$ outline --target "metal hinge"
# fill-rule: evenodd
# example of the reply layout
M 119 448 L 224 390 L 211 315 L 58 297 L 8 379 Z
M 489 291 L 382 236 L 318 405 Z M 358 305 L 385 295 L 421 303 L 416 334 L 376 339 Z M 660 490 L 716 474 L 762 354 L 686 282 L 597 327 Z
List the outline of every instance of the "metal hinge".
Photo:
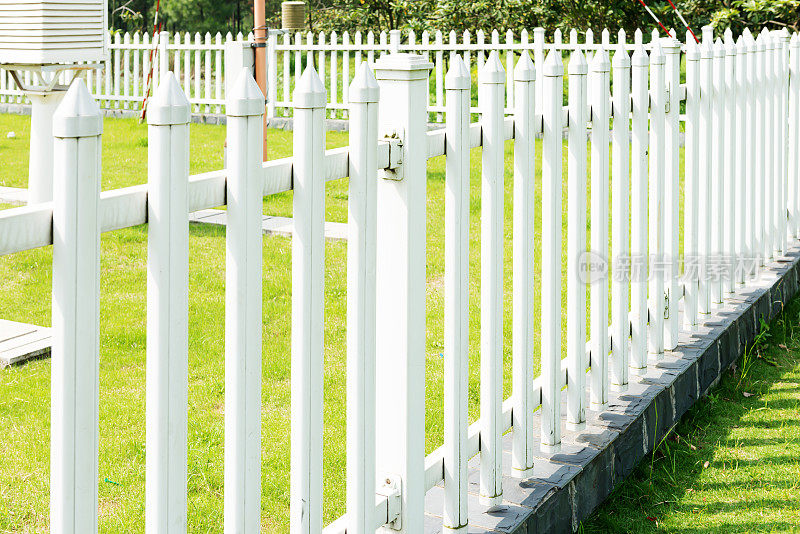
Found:
M 402 501 L 401 496 L 401 479 L 399 475 L 385 475 L 383 485 L 376 490 L 376 494 L 385 497 L 387 501 L 387 520 L 386 527 L 398 531 L 402 529 L 401 518 Z
M 664 319 L 669 319 L 670 317 L 670 291 L 671 290 L 667 289 L 664 294 L 665 301 L 664 314 Z
M 380 177 L 384 179 L 399 181 L 404 178 L 403 165 L 403 138 L 401 134 L 397 132 L 393 132 L 383 138 L 387 142 L 389 149 L 389 160 L 388 167 L 381 169 Z
M 666 89 L 665 102 L 665 113 L 669 113 L 670 111 L 671 91 L 671 87 L 667 87 Z

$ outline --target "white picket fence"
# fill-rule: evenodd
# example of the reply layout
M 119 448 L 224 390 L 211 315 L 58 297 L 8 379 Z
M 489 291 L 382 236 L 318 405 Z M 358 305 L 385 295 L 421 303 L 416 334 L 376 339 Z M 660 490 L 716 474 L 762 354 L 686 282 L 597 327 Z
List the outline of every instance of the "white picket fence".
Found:
M 347 119 L 349 85 L 353 74 L 362 60 L 374 66 L 375 60 L 391 52 L 422 54 L 434 64 L 430 78 L 428 98 L 429 122 L 442 122 L 444 118 L 444 74 L 453 52 L 461 53 L 470 74 L 480 70 L 491 51 L 498 51 L 507 73 L 506 110 L 510 114 L 514 103 L 512 69 L 523 50 L 528 52 L 540 63 L 545 53 L 555 47 L 562 50 L 580 49 L 588 55 L 601 46 L 610 53 L 622 47 L 631 52 L 636 45 L 623 39 L 612 42 L 609 30 L 602 31 L 597 42 L 592 29 L 579 34 L 572 32 L 568 43 L 561 43 L 558 33 L 551 44 L 546 42 L 543 28 L 536 28 L 530 33 L 525 29 L 517 36 L 511 31 L 486 33 L 481 30 L 461 34 L 425 31 L 418 35 L 413 30 L 372 33 L 290 33 L 278 30 L 270 30 L 267 46 L 268 78 L 267 117 L 290 117 L 293 112 L 292 94 L 304 66 L 313 62 L 323 82 L 327 95 L 326 117 L 333 119 Z M 247 35 L 184 33 L 135 34 L 114 32 L 107 35 L 109 55 L 101 70 L 88 73 L 87 85 L 100 106 L 107 109 L 139 110 L 147 85 L 147 75 L 153 62 L 153 87 L 157 86 L 162 72 L 173 71 L 192 105 L 193 114 L 224 114 L 225 91 L 224 44 L 245 39 L 252 42 L 253 32 Z M 27 103 L 27 99 L 15 86 L 8 71 L 0 69 L 0 103 Z M 471 106 L 472 114 L 479 114 L 478 106 Z M 25 72 L 27 83 L 33 73 Z
M 91 93 L 102 108 L 138 111 L 147 88 L 148 72 L 153 61 L 153 76 L 151 88 L 157 87 L 162 73 L 169 71 L 174 73 L 191 104 L 193 113 L 211 114 L 224 112 L 225 99 L 224 64 L 224 51 L 225 43 L 244 40 L 244 36 L 240 32 L 235 38 L 231 33 L 223 34 L 178 33 L 171 35 L 165 31 L 152 36 L 148 34 L 113 33 L 107 35 L 109 55 L 100 70 L 88 71 L 86 82 Z M 0 103 L 27 103 L 27 99 L 15 85 L 8 71 L 0 69 Z M 25 71 L 25 81 L 30 83 L 32 74 Z M 63 82 L 68 79 L 69 73 L 64 73 Z M 246 39 L 252 41 L 252 32 Z
M 325 87 L 312 65 L 305 69 L 294 90 L 294 157 L 261 163 L 263 98 L 247 69 L 242 69 L 228 96 L 228 166 L 223 170 L 189 177 L 189 104 L 176 76 L 165 75 L 151 104 L 148 184 L 100 193 L 101 118 L 82 80 L 74 83 L 55 116 L 55 202 L 0 211 L 0 256 L 53 243 L 53 303 L 51 532 L 82 533 L 97 531 L 99 241 L 101 232 L 148 222 L 146 518 L 148 532 L 186 531 L 188 212 L 227 203 L 225 449 L 225 532 L 259 532 L 261 512 L 261 197 L 293 189 L 290 528 L 292 533 L 363 534 L 392 521 L 399 533 L 423 532 L 424 495 L 444 481 L 444 526 L 456 531 L 467 526 L 467 460 L 480 453 L 480 500 L 488 505 L 502 501 L 502 434 L 513 430 L 511 473 L 527 478 L 534 464 L 534 411 L 539 410 L 541 449 L 557 451 L 561 442 L 561 389 L 567 387 L 566 426 L 575 430 L 586 425 L 586 409 L 603 410 L 611 388 L 620 390 L 677 344 L 678 331 L 693 329 L 800 234 L 800 38 L 781 32 L 763 34 L 685 44 L 686 80 L 680 83 L 681 44 L 655 35 L 649 43 L 608 50 L 552 45 L 545 59 L 522 53 L 509 75 L 495 52 L 484 60 L 478 80 L 480 122 L 471 122 L 471 75 L 461 55 L 452 54 L 444 80 L 445 128 L 428 132 L 426 108 L 416 104 L 426 97 L 432 64 L 422 55 L 386 54 L 371 67 L 362 61 L 349 85 L 350 147 L 325 151 Z M 349 176 L 347 319 L 347 514 L 323 529 L 324 215 L 326 181 Z M 444 324 L 444 446 L 425 456 L 426 160 L 446 156 Z M 481 189 L 480 420 L 468 425 L 469 150 L 482 147 Z M 504 141 L 513 139 L 513 277 L 503 279 Z M 513 395 L 503 400 L 503 287 L 513 284 Z M 686 103 L 683 223 L 680 214 L 679 109 Z M 562 182 L 567 181 L 567 270 L 562 269 Z M 588 340 L 585 284 L 605 266 L 611 275 L 592 282 L 588 309 L 592 337 Z M 534 298 L 534 253 L 542 256 L 540 303 Z M 541 374 L 534 378 L 534 331 L 541 331 Z M 586 252 L 587 184 L 591 190 L 591 252 Z M 562 339 L 561 287 L 567 277 L 566 341 Z M 564 108 L 564 50 L 568 50 L 568 105 Z M 568 130 L 568 164 L 562 168 L 563 128 Z M 537 169 L 536 136 L 541 134 L 541 169 Z M 536 185 L 541 187 L 541 214 L 533 201 Z M 534 221 L 541 216 L 541 242 L 534 238 Z M 514 88 L 509 117 L 506 97 Z M 592 166 L 587 169 L 587 134 Z

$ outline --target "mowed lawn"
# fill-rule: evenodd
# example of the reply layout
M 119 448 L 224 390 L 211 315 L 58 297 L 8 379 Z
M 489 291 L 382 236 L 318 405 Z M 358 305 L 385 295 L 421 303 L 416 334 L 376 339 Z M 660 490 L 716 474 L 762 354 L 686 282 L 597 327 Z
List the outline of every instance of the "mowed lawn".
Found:
M 758 341 L 724 378 L 711 394 L 698 402 L 660 445 L 582 526 L 583 533 L 629 532 L 640 534 L 658 532 L 683 533 L 755 533 L 800 532 L 800 296 L 791 301 L 782 315 L 763 327 Z
M 140 532 L 144 529 L 146 277 L 147 249 L 146 225 L 103 234 L 101 268 L 100 529 L 104 532 Z M 189 528 L 193 532 L 217 532 L 222 524 L 224 417 L 224 308 L 225 228 L 191 225 L 190 248 Z M 6 453 L 0 472 L 0 530 L 39 532 L 47 529 L 48 518 L 50 361 L 43 360 L 0 371 L 0 445 Z M 262 520 L 265 532 L 285 532 L 288 524 L 290 396 L 291 239 L 273 236 L 263 240 L 263 413 Z M 325 523 L 344 513 L 345 480 L 345 379 L 346 243 L 326 243 L 325 412 Z M 429 160 L 427 215 L 426 451 L 431 452 L 442 443 L 443 415 L 444 158 Z M 0 257 L 0 289 L 3 299 L 1 318 L 50 325 L 51 247 Z M 102 186 L 104 190 L 142 183 L 147 180 L 147 127 L 132 119 L 105 119 Z M 472 151 L 470 267 L 470 420 L 479 416 L 480 193 L 480 149 Z M 0 114 L 0 152 L 4 157 L 0 186 L 26 186 L 29 117 Z M 506 143 L 505 188 L 504 397 L 511 394 L 511 295 L 513 142 Z M 191 170 L 193 174 L 222 168 L 225 126 L 191 125 Z M 326 184 L 326 220 L 347 221 L 347 178 Z M 291 156 L 291 132 L 269 131 L 270 159 Z M 265 214 L 292 216 L 292 194 L 286 193 L 264 199 Z M 327 133 L 328 148 L 347 145 L 347 133 Z M 540 256 L 536 257 L 536 299 L 540 288 Z M 563 229 L 566 246 L 566 187 L 564 183 Z M 566 318 L 565 281 L 562 287 L 562 315 Z M 6 131 L 16 131 L 16 139 L 6 139 Z M 540 188 L 537 184 L 537 210 L 541 207 Z M 539 363 L 537 329 L 535 365 Z M 537 221 L 537 242 L 542 231 Z M 566 175 L 566 143 L 563 160 Z

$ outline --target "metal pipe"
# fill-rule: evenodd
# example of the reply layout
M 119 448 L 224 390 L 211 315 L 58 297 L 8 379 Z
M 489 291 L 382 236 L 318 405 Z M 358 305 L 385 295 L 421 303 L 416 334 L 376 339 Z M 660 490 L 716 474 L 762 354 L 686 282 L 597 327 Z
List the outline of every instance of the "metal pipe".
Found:
M 267 96 L 267 76 L 266 53 L 267 34 L 265 6 L 265 0 L 254 0 L 254 40 L 256 44 L 254 51 L 255 57 L 255 79 L 263 94 Z M 263 160 L 267 161 L 267 117 L 265 112 L 263 119 Z

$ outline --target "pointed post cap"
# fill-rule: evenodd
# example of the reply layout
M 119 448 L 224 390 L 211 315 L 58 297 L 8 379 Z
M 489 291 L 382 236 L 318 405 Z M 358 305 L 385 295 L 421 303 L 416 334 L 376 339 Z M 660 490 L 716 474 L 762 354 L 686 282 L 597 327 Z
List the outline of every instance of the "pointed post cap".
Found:
M 588 65 L 584 53 L 580 49 L 576 49 L 571 55 L 568 65 L 568 74 L 573 75 L 586 75 L 588 72 Z
M 104 131 L 102 117 L 99 107 L 92 97 L 83 79 L 78 77 L 70 86 L 54 113 L 53 120 L 53 136 L 60 138 L 70 138 L 91 137 L 99 135 Z
M 147 121 L 149 125 L 167 125 L 188 124 L 190 120 L 190 104 L 172 71 L 169 71 L 163 75 L 160 83 L 153 97 L 149 102 L 147 106 Z
M 615 52 L 612 60 L 612 64 L 613 68 L 623 68 L 628 69 L 631 65 L 631 60 L 629 55 L 627 51 L 623 48 L 618 48 Z
M 656 39 L 658 40 L 653 41 L 650 53 L 650 64 L 665 64 L 665 56 L 662 48 L 660 43 L 660 39 Z
M 725 47 L 721 39 L 718 37 L 714 43 L 713 52 L 714 57 L 725 57 Z
M 765 49 L 773 49 L 774 45 L 773 39 L 770 32 L 765 28 L 763 28 L 759 36 L 763 37 L 762 42 Z
M 595 53 L 591 60 L 590 69 L 593 72 L 610 72 L 610 61 L 608 53 L 604 46 L 601 46 Z
M 714 54 L 713 46 L 710 40 L 705 40 L 704 38 L 700 47 L 701 58 L 706 59 L 712 58 Z
M 649 66 L 649 58 L 643 44 L 640 41 L 635 47 L 634 52 L 632 56 L 631 61 L 633 67 L 645 67 Z
M 458 90 L 469 90 L 471 83 L 471 78 L 469 73 L 466 68 L 463 58 L 459 54 L 455 54 L 450 63 L 450 67 L 445 77 L 445 89 Z
M 547 55 L 543 67 L 543 75 L 547 77 L 552 77 L 563 76 L 564 71 L 563 64 L 561 57 L 561 50 L 552 49 Z
M 766 46 L 765 38 L 763 32 L 758 34 L 755 40 L 756 50 L 757 51 L 761 51 L 765 50 Z
M 297 83 L 293 96 L 294 107 L 298 109 L 325 108 L 327 101 L 327 96 L 325 88 L 317 72 L 312 64 L 308 64 Z
M 740 35 L 736 42 L 736 49 L 739 54 L 745 54 L 748 50 L 748 44 L 747 40 L 744 35 Z
M 424 56 L 414 54 L 401 53 L 397 54 L 387 54 L 377 60 L 374 68 L 376 80 L 413 80 L 426 79 L 430 70 L 433 68 L 433 63 L 429 62 Z
M 357 69 L 355 76 L 349 87 L 349 101 L 352 103 L 374 103 L 379 101 L 379 87 L 375 78 L 367 62 L 362 62 Z
M 735 55 L 737 50 L 735 42 L 731 33 L 728 28 L 725 33 L 724 38 L 724 43 L 726 55 Z
M 700 58 L 700 48 L 695 40 L 688 31 L 687 33 L 686 44 L 686 55 L 687 61 L 698 61 Z
M 526 82 L 534 81 L 536 79 L 535 68 L 534 64 L 530 57 L 529 53 L 526 51 L 522 51 L 514 69 L 514 77 L 515 81 Z
M 259 115 L 264 113 L 265 99 L 263 94 L 255 81 L 251 72 L 250 68 L 243 68 L 233 85 L 226 101 L 226 115 L 231 116 L 250 116 Z
M 505 70 L 499 58 L 497 51 L 492 51 L 489 56 L 479 74 L 478 78 L 480 84 L 501 84 L 505 82 Z

